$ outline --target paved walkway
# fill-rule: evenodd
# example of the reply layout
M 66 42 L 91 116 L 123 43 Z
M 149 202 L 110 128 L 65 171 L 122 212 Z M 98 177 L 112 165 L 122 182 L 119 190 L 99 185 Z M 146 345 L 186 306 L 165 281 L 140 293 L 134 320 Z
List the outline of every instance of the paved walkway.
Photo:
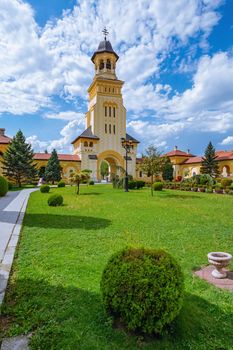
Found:
M 16 247 L 18 242 L 20 231 L 28 200 L 31 193 L 38 189 L 25 189 L 21 191 L 10 192 L 4 197 L 0 198 L 0 306 L 1 306 L 5 293 L 8 281 Z

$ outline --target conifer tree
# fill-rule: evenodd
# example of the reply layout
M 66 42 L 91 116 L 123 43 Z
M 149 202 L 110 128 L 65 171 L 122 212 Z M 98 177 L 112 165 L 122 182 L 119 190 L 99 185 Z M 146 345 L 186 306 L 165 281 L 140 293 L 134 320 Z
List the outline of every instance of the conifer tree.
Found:
M 215 153 L 215 149 L 210 141 L 205 151 L 205 154 L 203 158 L 202 156 L 202 165 L 200 171 L 203 174 L 208 174 L 212 177 L 214 178 L 219 176 L 219 174 L 220 174 L 218 161 L 216 159 L 217 157 Z
M 60 181 L 61 179 L 61 168 L 57 153 L 55 149 L 52 152 L 50 159 L 48 161 L 47 165 L 45 169 L 45 177 L 46 181 L 52 182 L 54 184 L 55 181 Z
M 20 188 L 23 183 L 27 183 L 36 179 L 37 174 L 36 165 L 33 158 L 34 156 L 32 148 L 30 144 L 26 143 L 25 137 L 20 129 L 13 138 L 6 151 L 3 155 L 3 170 L 4 174 L 11 182 L 16 182 Z
M 164 159 L 164 163 L 162 169 L 162 174 L 163 180 L 168 181 L 172 181 L 173 179 L 173 173 L 174 171 L 173 166 L 169 158 L 170 157 L 165 157 Z

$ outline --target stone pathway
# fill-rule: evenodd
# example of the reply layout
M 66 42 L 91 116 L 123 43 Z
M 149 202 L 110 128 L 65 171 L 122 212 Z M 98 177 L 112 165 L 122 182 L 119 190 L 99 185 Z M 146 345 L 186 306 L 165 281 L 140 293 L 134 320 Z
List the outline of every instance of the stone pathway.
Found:
M 0 198 L 0 308 L 3 301 L 9 277 L 16 247 L 19 239 L 20 231 L 28 200 L 31 193 L 38 189 L 23 189 L 25 190 L 14 192 L 10 192 L 4 197 Z

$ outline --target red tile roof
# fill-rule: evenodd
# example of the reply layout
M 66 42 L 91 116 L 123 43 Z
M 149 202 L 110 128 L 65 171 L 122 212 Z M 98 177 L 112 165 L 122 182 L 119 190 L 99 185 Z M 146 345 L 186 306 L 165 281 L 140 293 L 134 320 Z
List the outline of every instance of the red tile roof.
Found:
M 11 138 L 10 138 L 5 135 L 0 135 L 0 144 L 9 144 L 11 142 Z
M 194 157 L 194 155 L 189 153 L 185 152 L 182 151 L 177 149 L 178 150 L 174 150 L 167 153 L 162 156 L 169 156 L 167 157 L 175 156 L 179 156 L 190 157 Z
M 201 163 L 202 161 L 202 157 L 196 156 L 194 157 L 192 157 L 184 161 L 182 164 L 188 164 Z
M 80 157 L 78 155 L 64 154 L 58 154 L 58 159 L 61 161 L 80 161 Z M 51 155 L 50 153 L 35 153 L 34 155 L 34 159 L 37 160 L 49 160 Z

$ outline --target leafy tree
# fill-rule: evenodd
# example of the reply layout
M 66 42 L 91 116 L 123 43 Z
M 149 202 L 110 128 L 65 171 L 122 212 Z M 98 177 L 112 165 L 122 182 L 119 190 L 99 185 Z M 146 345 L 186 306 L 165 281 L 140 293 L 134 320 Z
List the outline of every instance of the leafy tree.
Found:
M 103 179 L 107 176 L 109 175 L 109 167 L 107 162 L 106 161 L 102 161 L 100 168 L 100 172 Z
M 55 181 L 60 181 L 61 179 L 61 168 L 57 153 L 55 149 L 52 152 L 50 159 L 48 161 L 47 165 L 45 169 L 45 173 L 44 173 L 46 181 L 52 182 L 53 185 Z
M 3 155 L 3 170 L 4 174 L 11 182 L 16 182 L 20 188 L 23 183 L 27 183 L 27 182 L 35 180 L 37 174 L 36 165 L 34 162 L 34 156 L 32 148 L 30 144 L 26 143 L 26 139 L 21 130 L 20 129 L 13 138 L 6 151 Z
M 173 166 L 169 158 L 170 157 L 165 157 L 164 159 L 164 163 L 162 169 L 162 174 L 163 180 L 168 181 L 172 181 L 173 179 Z
M 218 161 L 216 159 L 217 157 L 215 153 L 215 149 L 210 141 L 205 151 L 205 154 L 203 158 L 202 156 L 202 165 L 200 171 L 203 174 L 207 174 L 214 178 L 218 177 L 220 174 Z
M 80 183 L 86 182 L 89 181 L 90 177 L 90 172 L 84 171 L 85 170 L 81 171 L 74 172 L 71 174 L 70 181 L 71 183 L 76 185 L 77 187 L 77 192 L 75 193 L 79 194 L 80 190 Z
M 151 194 L 153 197 L 153 187 L 154 177 L 159 175 L 162 171 L 164 162 L 164 158 L 161 157 L 161 153 L 159 152 L 158 152 L 157 148 L 152 145 L 150 145 L 146 150 L 146 155 L 142 155 L 142 161 L 141 168 L 144 173 L 148 174 L 151 180 Z

